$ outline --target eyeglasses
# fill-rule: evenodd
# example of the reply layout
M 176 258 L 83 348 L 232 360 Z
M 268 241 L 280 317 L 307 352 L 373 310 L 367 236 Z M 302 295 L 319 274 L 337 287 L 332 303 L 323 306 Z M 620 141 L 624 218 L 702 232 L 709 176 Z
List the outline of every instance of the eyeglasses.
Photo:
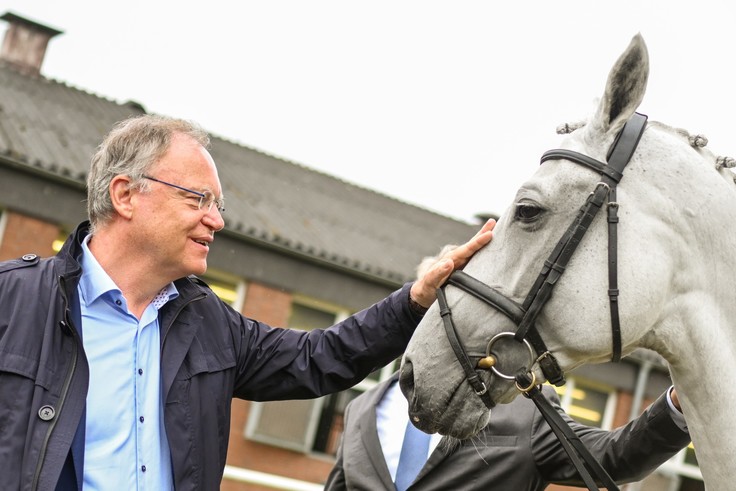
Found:
M 142 175 L 143 178 L 163 184 L 195 195 L 198 197 L 198 209 L 202 210 L 203 209 L 207 212 L 211 211 L 212 207 L 216 206 L 217 210 L 221 213 L 225 212 L 224 203 L 224 198 L 216 198 L 214 194 L 210 191 L 200 192 L 196 191 L 171 183 L 145 175 Z

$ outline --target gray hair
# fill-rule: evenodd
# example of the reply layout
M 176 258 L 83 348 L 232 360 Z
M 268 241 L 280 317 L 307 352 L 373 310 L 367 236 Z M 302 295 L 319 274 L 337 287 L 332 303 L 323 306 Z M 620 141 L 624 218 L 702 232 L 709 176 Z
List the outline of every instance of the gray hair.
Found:
M 91 223 L 91 234 L 99 226 L 108 222 L 115 215 L 109 191 L 110 183 L 115 176 L 126 175 L 131 178 L 131 186 L 146 190 L 148 184 L 143 178 L 147 171 L 167 153 L 174 134 L 182 134 L 190 137 L 207 149 L 210 142 L 208 134 L 196 123 L 184 120 L 154 115 L 144 115 L 127 119 L 117 123 L 98 147 L 91 160 L 90 170 L 87 179 L 87 204 L 88 216 Z

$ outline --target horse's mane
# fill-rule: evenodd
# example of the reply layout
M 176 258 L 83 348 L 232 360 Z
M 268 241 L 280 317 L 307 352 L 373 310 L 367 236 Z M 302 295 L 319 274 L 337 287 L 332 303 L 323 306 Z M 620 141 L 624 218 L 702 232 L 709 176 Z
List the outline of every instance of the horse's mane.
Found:
M 668 131 L 672 132 L 686 140 L 691 147 L 698 149 L 704 148 L 708 144 L 709 140 L 705 135 L 699 134 L 692 134 L 686 130 L 681 128 L 676 128 L 657 121 L 651 121 L 650 124 Z M 716 170 L 728 169 L 736 167 L 736 158 L 725 156 L 716 156 L 708 152 L 714 160 Z M 736 182 L 736 177 L 734 177 L 734 182 Z

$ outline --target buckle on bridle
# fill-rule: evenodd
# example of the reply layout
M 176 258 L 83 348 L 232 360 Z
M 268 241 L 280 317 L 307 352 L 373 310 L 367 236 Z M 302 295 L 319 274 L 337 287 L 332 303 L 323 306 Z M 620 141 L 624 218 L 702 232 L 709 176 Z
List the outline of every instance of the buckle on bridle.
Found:
M 483 388 L 480 390 L 474 390 L 475 394 L 479 396 L 481 396 L 487 393 L 487 387 L 485 383 L 481 381 L 480 382 Z
M 515 386 L 521 393 L 526 394 L 533 390 L 537 385 L 536 374 L 531 370 L 528 372 L 531 376 L 531 380 L 527 387 L 522 387 L 519 380 L 523 378 L 519 376 L 515 377 Z

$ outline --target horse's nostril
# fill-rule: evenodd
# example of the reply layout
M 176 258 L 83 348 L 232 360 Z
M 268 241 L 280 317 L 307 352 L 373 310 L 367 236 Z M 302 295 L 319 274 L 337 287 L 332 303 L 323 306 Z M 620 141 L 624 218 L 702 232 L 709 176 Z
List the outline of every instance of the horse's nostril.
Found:
M 400 373 L 399 380 L 401 390 L 405 397 L 410 401 L 412 400 L 412 396 L 414 388 L 414 383 L 413 368 L 411 362 L 406 356 L 403 361 Z

